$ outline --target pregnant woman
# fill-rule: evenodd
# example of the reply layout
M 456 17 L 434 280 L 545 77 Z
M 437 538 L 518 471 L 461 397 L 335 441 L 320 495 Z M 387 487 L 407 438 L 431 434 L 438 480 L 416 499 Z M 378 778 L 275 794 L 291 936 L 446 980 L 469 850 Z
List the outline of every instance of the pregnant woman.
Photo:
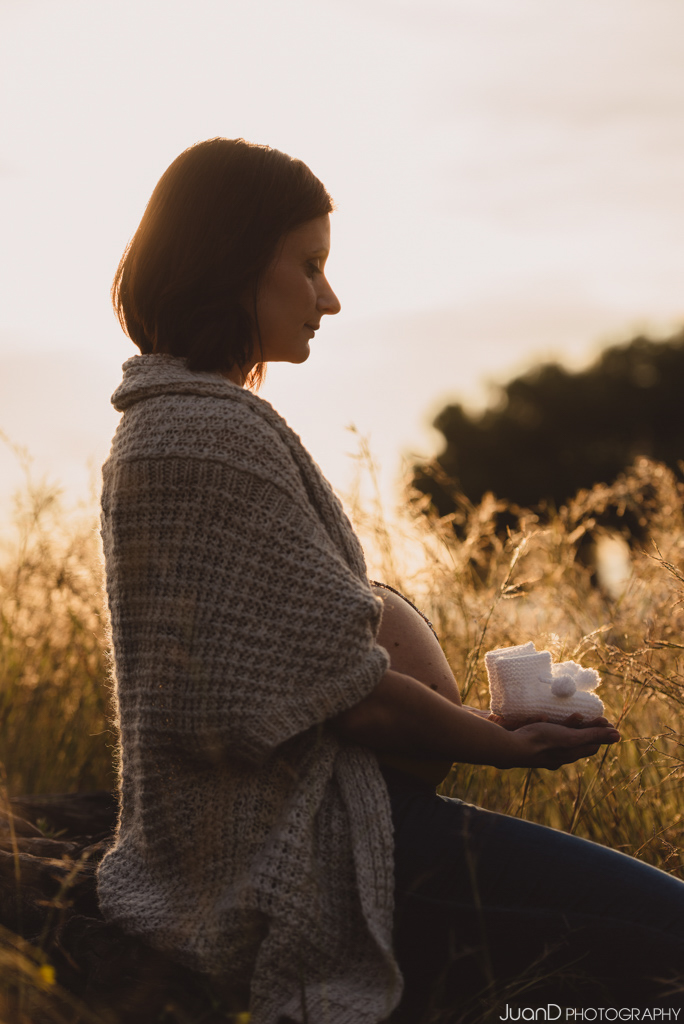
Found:
M 304 362 L 324 316 L 338 313 L 341 305 L 326 277 L 332 201 L 306 165 L 272 148 L 214 138 L 182 152 L 162 176 L 118 268 L 112 293 L 122 327 L 142 352 L 127 361 L 113 403 L 123 414 L 103 471 L 102 524 L 120 734 L 121 813 L 116 838 L 98 873 L 99 898 L 106 917 L 174 958 L 240 992 L 253 1024 L 375 1024 L 388 1018 L 416 1024 L 431 1006 L 432 1020 L 459 1021 L 469 996 L 493 991 L 537 965 L 577 969 L 587 994 L 602 984 L 618 999 L 621 970 L 666 974 L 684 961 L 684 883 L 618 853 L 544 828 L 439 797 L 434 788 L 453 762 L 553 769 L 593 754 L 620 737 L 603 718 L 580 728 L 538 722 L 510 730 L 461 705 L 456 683 L 428 623 L 401 595 L 368 581 L 362 550 L 337 498 L 297 436 L 255 390 L 269 361 Z

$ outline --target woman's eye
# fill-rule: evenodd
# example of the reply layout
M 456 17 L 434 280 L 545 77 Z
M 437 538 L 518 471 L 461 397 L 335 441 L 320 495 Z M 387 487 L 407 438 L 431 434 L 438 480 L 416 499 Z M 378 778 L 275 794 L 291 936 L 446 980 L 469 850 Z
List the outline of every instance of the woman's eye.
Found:
M 312 260 L 307 262 L 307 267 L 309 276 L 313 276 L 321 271 L 320 264 L 318 260 Z

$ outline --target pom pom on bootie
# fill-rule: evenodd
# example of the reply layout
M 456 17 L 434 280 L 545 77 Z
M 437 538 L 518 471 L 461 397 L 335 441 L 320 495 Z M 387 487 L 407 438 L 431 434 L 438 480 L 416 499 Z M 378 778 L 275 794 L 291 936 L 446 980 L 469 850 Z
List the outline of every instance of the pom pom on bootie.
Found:
M 602 701 L 593 691 L 600 683 L 600 675 L 593 669 L 584 667 L 573 661 L 552 664 L 550 652 L 536 652 L 533 642 L 522 645 L 490 651 L 485 655 L 485 664 L 488 673 L 492 713 L 513 720 L 521 720 L 546 715 L 550 722 L 560 723 L 574 713 L 580 713 L 584 720 L 590 720 L 603 715 L 604 707 Z

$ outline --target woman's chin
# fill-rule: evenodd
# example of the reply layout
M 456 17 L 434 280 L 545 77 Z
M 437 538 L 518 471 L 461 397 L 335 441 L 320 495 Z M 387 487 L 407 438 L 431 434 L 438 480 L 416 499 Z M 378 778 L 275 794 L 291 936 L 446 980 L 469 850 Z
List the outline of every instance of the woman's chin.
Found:
M 267 352 L 264 361 L 267 363 L 283 363 L 300 364 L 305 362 L 310 357 L 310 349 L 309 342 L 307 341 L 296 346 L 291 346 L 287 349 L 281 348 L 279 352 L 275 352 L 271 354 Z
M 308 360 L 310 353 L 310 347 L 308 341 L 306 344 L 300 347 L 289 356 L 287 357 L 287 361 L 296 364 L 300 364 Z

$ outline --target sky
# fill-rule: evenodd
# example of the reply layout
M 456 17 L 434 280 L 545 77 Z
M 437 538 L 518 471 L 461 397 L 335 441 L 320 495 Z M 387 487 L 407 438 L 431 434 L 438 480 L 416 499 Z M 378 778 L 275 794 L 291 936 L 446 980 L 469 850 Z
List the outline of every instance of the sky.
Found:
M 268 143 L 306 161 L 336 199 L 328 277 L 343 305 L 340 315 L 323 322 L 306 365 L 271 365 L 261 394 L 285 416 L 341 493 L 351 488 L 359 435 L 369 440 L 388 504 L 400 499 L 399 482 L 410 460 L 435 454 L 441 442 L 430 421 L 449 400 L 481 407 L 509 377 L 547 358 L 580 367 L 608 344 L 626 340 L 640 329 L 663 335 L 684 323 L 684 210 L 684 3 L 675 0 L 122 0 L 0 0 L 0 432 L 33 455 L 32 475 L 63 486 L 71 500 L 97 491 L 99 469 L 118 418 L 109 403 L 124 361 L 137 350 L 121 332 L 109 304 L 110 279 L 158 178 L 177 153 L 198 140 L 218 135 Z M 0 519 L 22 477 L 17 459 L 6 443 L 0 443 Z

